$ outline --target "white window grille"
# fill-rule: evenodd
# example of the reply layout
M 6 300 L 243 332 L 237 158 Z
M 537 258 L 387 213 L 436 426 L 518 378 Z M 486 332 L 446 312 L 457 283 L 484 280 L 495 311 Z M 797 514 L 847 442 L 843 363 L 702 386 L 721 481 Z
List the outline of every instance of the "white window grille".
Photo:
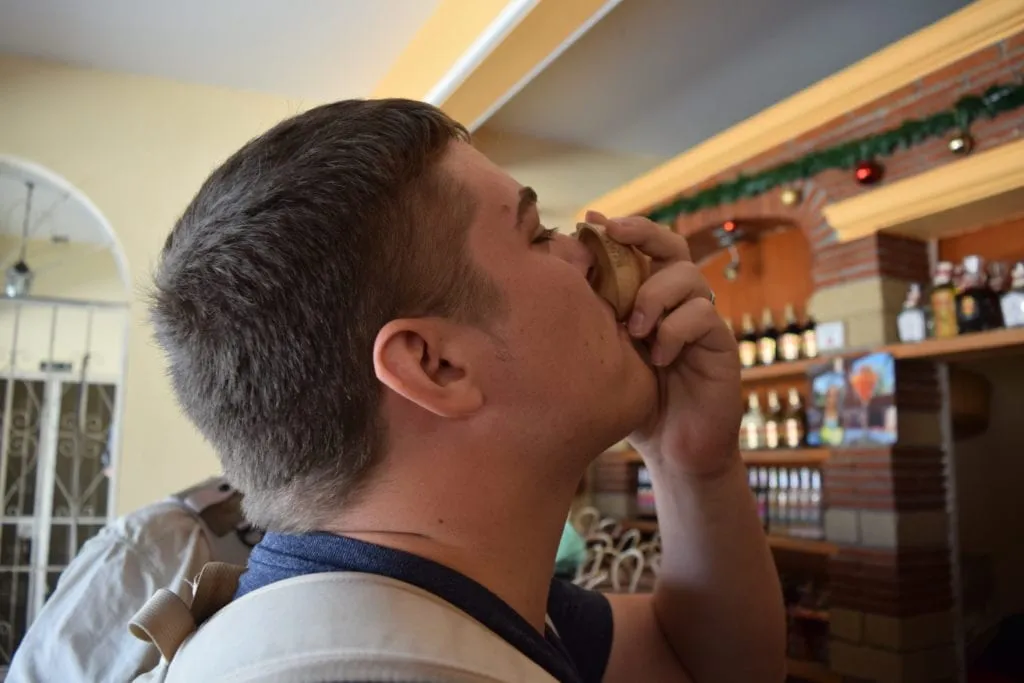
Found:
M 90 373 L 90 359 L 98 324 L 117 327 L 103 331 L 121 340 L 127 317 L 124 304 L 36 299 L 0 299 L 0 328 L 10 335 L 9 358 L 0 358 L 0 436 L 0 504 L 0 677 L 22 638 L 55 586 L 61 573 L 82 546 L 113 516 L 113 482 L 121 389 L 121 374 Z M 77 333 L 85 336 L 68 340 Z M 47 338 L 46 348 L 38 347 Z

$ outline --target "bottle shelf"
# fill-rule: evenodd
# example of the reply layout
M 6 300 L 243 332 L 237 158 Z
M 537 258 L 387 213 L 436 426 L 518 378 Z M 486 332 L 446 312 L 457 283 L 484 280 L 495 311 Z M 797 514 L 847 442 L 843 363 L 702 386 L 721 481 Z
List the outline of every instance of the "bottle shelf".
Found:
M 741 451 L 741 456 L 744 462 L 749 465 L 776 465 L 821 464 L 827 461 L 830 455 L 830 450 L 826 448 L 800 448 L 796 449 L 772 449 Z
M 774 549 L 828 556 L 834 555 L 838 551 L 838 547 L 834 544 L 823 541 L 818 541 L 778 535 L 774 535 L 768 534 L 768 545 Z
M 805 375 L 809 368 L 825 360 L 820 356 L 815 358 L 792 361 L 780 361 L 771 365 L 757 366 L 742 369 L 741 378 L 743 382 L 751 382 L 771 380 Z
M 798 619 L 817 621 L 827 623 L 830 619 L 828 611 L 794 606 L 787 609 L 789 616 Z
M 994 354 L 1007 355 L 1024 354 L 1024 328 L 1018 327 L 965 334 L 947 338 L 931 338 L 919 342 L 890 344 L 873 349 L 879 352 L 888 352 L 898 359 L 965 360 L 977 357 L 988 357 Z M 837 354 L 822 355 L 812 359 L 805 359 L 743 369 L 741 374 L 742 382 L 754 382 L 788 378 L 805 375 L 812 366 L 828 362 L 833 358 L 870 352 L 872 349 L 860 349 Z
M 741 456 L 744 462 L 749 465 L 767 465 L 776 464 L 785 465 L 818 464 L 826 462 L 830 455 L 830 450 L 826 448 L 809 448 L 749 450 L 741 451 Z M 621 462 L 632 463 L 642 463 L 642 458 L 637 451 L 629 449 L 604 456 L 618 458 Z
M 994 352 L 1011 353 L 1024 353 L 1024 328 L 1019 327 L 966 334 L 948 338 L 933 338 L 914 343 L 895 344 L 883 347 L 879 350 L 889 352 L 896 358 L 901 359 L 924 358 L 940 360 L 967 359 L 973 356 L 989 356 Z
M 793 659 L 787 659 L 787 675 L 816 683 L 841 683 L 842 677 L 829 669 L 823 663 Z

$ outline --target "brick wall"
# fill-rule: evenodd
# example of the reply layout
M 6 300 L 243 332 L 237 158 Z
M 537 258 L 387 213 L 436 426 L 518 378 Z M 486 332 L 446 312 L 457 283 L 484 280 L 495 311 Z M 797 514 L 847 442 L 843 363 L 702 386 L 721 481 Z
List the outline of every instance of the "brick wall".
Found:
M 1024 33 L 1020 33 L 963 59 L 803 135 L 680 192 L 685 195 L 736 177 L 741 172 L 750 174 L 842 142 L 887 130 L 910 118 L 922 118 L 948 107 L 965 94 L 979 93 L 995 83 L 1024 82 Z M 866 190 L 852 178 L 852 171 L 829 170 L 802 184 L 804 201 L 790 208 L 779 202 L 779 191 L 680 217 L 674 228 L 688 236 L 730 219 L 773 216 L 799 224 L 815 252 L 814 279 L 817 288 L 878 274 L 908 279 L 920 279 L 924 250 L 873 237 L 842 244 L 836 243 L 835 233 L 820 211 L 827 205 L 848 198 Z M 885 176 L 875 188 L 957 160 L 948 150 L 946 140 L 935 139 L 884 159 Z M 1024 110 L 1013 111 L 993 120 L 977 121 L 970 131 L 976 142 L 975 151 L 983 151 L 1017 139 L 1024 133 Z M 890 255 L 895 249 L 910 255 L 912 263 L 906 270 Z M 837 258 L 843 265 L 836 271 Z

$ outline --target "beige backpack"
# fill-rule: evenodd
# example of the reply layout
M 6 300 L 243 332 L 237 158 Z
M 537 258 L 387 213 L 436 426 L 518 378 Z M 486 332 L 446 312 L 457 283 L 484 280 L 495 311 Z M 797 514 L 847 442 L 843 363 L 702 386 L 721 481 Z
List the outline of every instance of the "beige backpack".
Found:
M 338 572 L 307 575 L 276 582 L 232 601 L 243 567 L 221 563 L 207 563 L 195 582 L 191 604 L 169 590 L 159 590 L 135 616 L 129 628 L 136 637 L 154 643 L 162 655 L 161 666 L 135 680 L 153 683 L 342 683 L 350 681 L 380 681 L 466 683 L 552 683 L 556 680 L 532 660 L 469 615 L 431 593 L 397 580 L 365 573 Z

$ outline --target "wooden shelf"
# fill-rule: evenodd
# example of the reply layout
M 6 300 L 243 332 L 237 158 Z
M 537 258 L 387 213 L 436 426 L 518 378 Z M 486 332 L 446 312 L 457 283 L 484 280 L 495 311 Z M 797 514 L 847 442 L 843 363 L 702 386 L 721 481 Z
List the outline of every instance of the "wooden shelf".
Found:
M 816 662 L 792 659 L 787 659 L 787 675 L 810 681 L 822 683 L 841 683 L 842 677 L 829 669 L 823 664 Z
M 854 349 L 841 353 L 789 362 L 781 362 L 766 366 L 757 366 L 741 370 L 742 382 L 756 382 L 804 376 L 812 366 L 830 362 L 833 358 L 858 356 L 873 352 L 888 352 L 898 359 L 967 360 L 972 358 L 1002 355 L 1024 354 L 1024 327 L 1020 327 L 959 335 L 955 337 L 939 339 L 934 338 L 914 343 L 897 343 L 874 348 Z
M 990 224 L 1019 210 L 1022 201 L 1021 190 L 1024 186 L 1024 166 L 1019 162 L 1024 156 L 1024 140 L 1017 140 L 931 169 L 866 192 L 860 192 L 848 199 L 833 203 L 823 209 L 824 216 L 836 232 L 840 242 L 861 238 L 880 231 L 890 232 L 923 240 L 936 239 L 963 231 L 966 224 L 982 225 Z
M 826 462 L 830 455 L 830 450 L 826 448 L 801 448 L 797 449 L 781 449 L 742 451 L 741 455 L 744 462 L 749 465 L 800 464 L 820 464 Z
M 779 379 L 784 379 L 789 377 L 804 376 L 811 366 L 824 362 L 824 358 L 818 357 L 811 359 L 805 359 L 796 361 L 778 362 L 771 365 L 745 368 L 741 371 L 741 378 L 743 382 L 752 382 Z
M 830 450 L 826 448 L 800 448 L 796 449 L 781 449 L 742 451 L 741 456 L 744 462 L 751 465 L 772 464 L 820 464 L 826 462 L 830 455 Z M 629 463 L 642 463 L 642 458 L 638 452 L 631 449 L 620 451 L 610 452 L 601 457 L 606 461 L 619 461 Z
M 925 358 L 939 360 L 965 359 L 975 356 L 988 356 L 999 353 L 1024 353 L 1024 328 L 1021 327 L 966 334 L 944 339 L 928 339 L 921 342 L 889 345 L 878 350 L 890 352 L 895 358 L 902 359 Z
M 795 606 L 787 609 L 789 616 L 797 619 L 810 620 L 828 623 L 830 619 L 828 611 Z
M 837 546 L 828 542 L 811 540 L 775 535 L 768 535 L 768 542 L 769 546 L 775 549 L 829 556 L 835 554 L 838 550 Z

